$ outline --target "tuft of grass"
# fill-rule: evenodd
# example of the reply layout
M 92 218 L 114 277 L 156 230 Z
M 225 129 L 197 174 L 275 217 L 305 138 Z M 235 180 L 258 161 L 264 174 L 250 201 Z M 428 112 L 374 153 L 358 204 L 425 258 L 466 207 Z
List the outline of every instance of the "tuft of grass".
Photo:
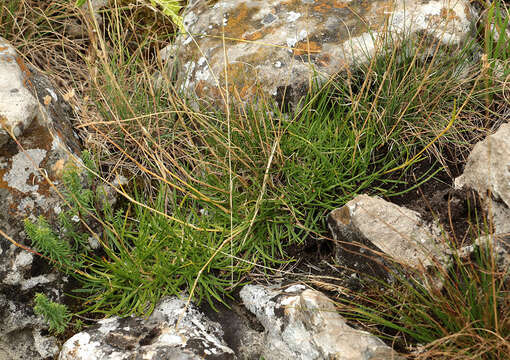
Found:
M 106 38 L 98 38 L 99 52 L 92 69 L 95 74 L 92 95 L 101 117 L 81 120 L 96 148 L 102 169 L 101 176 L 108 182 L 120 173 L 137 179 L 139 186 L 135 195 L 124 189 L 119 190 L 127 203 L 124 210 L 103 218 L 108 230 L 103 240 L 104 261 L 90 260 L 89 277 L 84 279 L 85 292 L 106 291 L 109 295 L 104 300 L 96 299 L 94 310 L 121 314 L 147 311 L 163 293 L 177 293 L 187 287 L 196 298 L 222 299 L 252 268 L 275 269 L 288 263 L 287 249 L 309 242 L 328 241 L 324 219 L 327 212 L 362 192 L 389 196 L 411 190 L 404 184 L 414 176 L 418 184 L 435 176 L 451 159 L 449 151 L 465 153 L 493 122 L 485 116 L 499 100 L 499 84 L 484 85 L 480 66 L 469 62 L 476 48 L 472 42 L 456 53 L 437 45 L 427 58 L 420 57 L 426 44 L 421 38 L 401 43 L 389 38 L 387 50 L 355 71 L 347 71 L 314 92 L 296 113 L 280 113 L 273 103 L 260 103 L 257 109 L 248 106 L 232 108 L 225 114 L 193 110 L 169 81 L 156 90 L 151 73 L 160 66 L 140 51 L 130 52 L 133 39 L 142 50 L 149 41 L 116 31 L 120 17 L 127 28 L 136 28 L 135 19 L 127 17 L 121 8 L 107 20 Z M 414 165 L 425 160 L 432 164 L 427 171 L 415 172 Z M 488 104 L 484 101 L 488 93 L 494 94 L 494 104 Z M 172 269 L 172 276 L 164 272 L 165 267 Z
M 442 287 L 423 285 L 423 277 L 406 277 L 396 274 L 394 284 L 379 283 L 379 289 L 367 291 L 363 294 L 354 292 L 349 299 L 340 300 L 340 312 L 351 320 L 361 322 L 373 331 L 379 329 L 379 335 L 401 349 L 414 349 L 413 358 L 422 359 L 506 359 L 510 353 L 510 280 L 506 271 L 499 270 L 495 265 L 495 254 L 491 246 L 481 246 L 476 248 L 470 258 L 462 258 L 458 253 L 454 253 L 454 263 L 451 269 L 438 268 L 437 273 L 441 274 Z

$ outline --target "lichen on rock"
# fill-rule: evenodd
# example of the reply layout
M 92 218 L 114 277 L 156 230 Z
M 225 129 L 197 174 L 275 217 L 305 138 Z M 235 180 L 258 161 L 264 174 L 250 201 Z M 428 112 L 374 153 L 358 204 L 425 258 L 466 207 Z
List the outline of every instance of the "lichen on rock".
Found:
M 419 0 L 406 1 L 370 0 L 366 1 L 356 0 L 337 1 L 315 0 L 280 0 L 250 1 L 220 0 L 212 6 L 208 0 L 191 1 L 185 12 L 184 22 L 187 32 L 179 36 L 174 46 L 179 88 L 190 97 L 194 97 L 205 104 L 223 105 L 227 102 L 245 103 L 256 97 L 264 98 L 295 106 L 315 82 L 322 83 L 346 68 L 364 63 L 380 50 L 389 40 L 397 42 L 400 37 L 424 34 L 446 45 L 457 46 L 468 37 L 475 16 L 469 2 L 464 0 L 451 2 L 441 0 L 423 2 Z

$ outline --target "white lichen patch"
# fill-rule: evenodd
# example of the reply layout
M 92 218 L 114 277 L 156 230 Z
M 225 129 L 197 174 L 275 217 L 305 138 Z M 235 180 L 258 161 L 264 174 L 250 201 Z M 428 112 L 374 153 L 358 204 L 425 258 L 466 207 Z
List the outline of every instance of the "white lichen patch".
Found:
M 288 293 L 302 291 L 306 289 L 305 285 L 297 284 L 292 286 L 291 286 L 284 290 Z
M 24 291 L 32 288 L 38 285 L 49 283 L 55 281 L 57 278 L 55 274 L 49 274 L 47 275 L 42 275 L 34 277 L 32 277 L 28 279 L 23 279 L 21 282 L 21 290 Z
M 286 39 L 287 46 L 290 48 L 294 47 L 297 42 L 304 40 L 308 36 L 308 32 L 305 30 L 301 30 L 296 36 L 290 37 Z M 287 49 L 290 51 L 292 51 L 292 49 Z
M 33 331 L 34 345 L 41 358 L 48 358 L 53 357 L 58 354 L 59 348 L 55 337 L 42 336 L 40 330 L 34 329 Z
M 113 318 L 109 318 L 101 320 L 97 323 L 101 326 L 97 330 L 103 334 L 107 334 L 112 331 L 118 328 L 119 326 L 118 318 L 116 317 L 111 317 Z
M 18 207 L 18 211 L 25 213 L 27 212 L 31 212 L 34 208 L 35 204 L 34 200 L 28 197 L 20 200 Z
M 33 259 L 33 255 L 27 251 L 23 251 L 18 254 L 14 262 L 14 266 L 17 268 L 24 268 L 32 264 Z
M 183 21 L 183 25 L 184 25 L 186 30 L 188 30 L 188 27 L 192 25 L 197 22 L 198 18 L 198 17 L 194 12 L 190 12 L 184 17 Z
M 49 88 L 45 88 L 45 89 L 51 96 L 53 100 L 53 101 L 57 102 L 58 100 L 57 94 L 51 89 Z
M 183 42 L 182 44 L 185 45 L 189 45 L 187 44 L 191 43 L 192 39 L 191 35 L 190 37 L 189 35 Z
M 62 140 L 59 136 L 54 136 L 52 140 L 52 145 L 51 150 L 54 151 L 58 149 L 65 149 L 67 148 Z
M 287 15 L 287 21 L 290 22 L 294 22 L 302 16 L 301 14 L 293 11 L 290 11 Z
M 33 259 L 33 255 L 26 251 L 21 251 L 16 257 L 13 263 L 12 269 L 9 272 L 2 280 L 3 283 L 9 285 L 16 285 L 20 284 L 23 280 L 24 274 L 24 270 L 31 266 Z
M 91 237 L 88 238 L 88 243 L 91 248 L 91 249 L 95 250 L 99 248 L 100 247 L 100 243 L 99 242 L 96 238 L 91 236 Z
M 206 58 L 202 56 L 198 61 L 197 64 L 198 62 L 198 66 L 201 66 L 205 64 L 206 62 Z
M 39 166 L 46 156 L 46 150 L 40 149 L 30 149 L 23 152 L 21 152 L 12 157 L 12 161 L 11 170 L 3 176 L 3 180 L 7 183 L 9 187 L 13 188 L 21 192 L 26 193 L 38 190 L 38 185 L 35 184 L 31 185 L 27 183 L 31 175 L 37 176 Z

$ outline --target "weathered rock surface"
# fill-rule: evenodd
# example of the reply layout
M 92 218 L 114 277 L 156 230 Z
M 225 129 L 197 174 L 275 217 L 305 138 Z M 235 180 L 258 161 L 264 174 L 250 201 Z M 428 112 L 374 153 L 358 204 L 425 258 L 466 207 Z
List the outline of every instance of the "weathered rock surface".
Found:
M 342 207 L 331 212 L 328 217 L 328 226 L 336 243 L 336 259 L 340 264 L 370 275 L 384 275 L 385 271 L 382 266 L 387 257 L 398 263 L 417 269 L 430 266 L 436 261 L 446 266 L 448 259 L 448 248 L 437 225 L 425 223 L 417 212 L 388 202 L 378 197 L 372 197 L 365 195 L 359 195 Z
M 476 144 L 468 158 L 463 174 L 454 181 L 457 188 L 467 187 L 476 190 L 481 197 L 485 199 L 485 206 L 493 222 L 494 228 L 496 234 L 510 233 L 510 124 L 503 124 L 496 133 L 489 136 L 484 140 Z
M 26 86 L 27 77 L 26 68 L 23 64 L 21 58 L 17 57 L 16 50 L 5 40 L 0 37 L 0 62 L 2 67 L 0 73 L 0 104 L 0 146 L 2 146 L 11 139 L 10 132 L 17 136 L 21 135 L 26 128 L 36 119 L 39 113 L 38 108 L 38 102 Z
M 47 326 L 33 315 L 31 302 L 35 292 L 44 292 L 54 300 L 59 300 L 64 284 L 61 277 L 35 255 L 13 243 L 31 247 L 24 232 L 23 221 L 26 217 L 34 220 L 41 214 L 52 222 L 64 206 L 55 189 L 47 182 L 46 175 L 53 183 L 58 185 L 64 166 L 70 159 L 70 154 L 78 151 L 79 146 L 70 125 L 71 110 L 56 90 L 46 78 L 25 64 L 12 46 L 4 39 L 0 38 L 0 126 L 0 228 L 8 237 L 0 236 L 0 315 L 0 360 L 4 354 L 9 359 L 44 359 L 56 355 L 55 339 L 41 333 L 47 333 Z
M 380 340 L 366 332 L 357 330 L 347 325 L 344 319 L 338 314 L 332 301 L 318 291 L 307 289 L 299 284 L 286 289 L 276 289 L 255 285 L 247 285 L 241 290 L 240 295 L 246 307 L 255 314 L 265 329 L 265 339 L 262 355 L 265 360 L 289 360 L 336 359 L 341 360 L 398 359 L 397 354 Z
M 42 319 L 34 314 L 32 308 L 28 303 L 24 303 L 10 299 L 5 295 L 0 292 L 0 360 L 29 359 L 52 359 L 58 352 L 58 348 L 56 339 L 50 336 L 42 335 L 42 331 L 47 330 L 47 326 Z
M 100 321 L 98 325 L 75 335 L 65 343 L 59 356 L 59 360 L 147 359 L 180 359 L 237 359 L 233 351 L 223 342 L 223 332 L 219 324 L 211 321 L 204 317 L 192 304 L 186 311 L 184 315 L 177 325 L 179 319 L 185 308 L 186 302 L 175 297 L 164 299 L 160 302 L 151 316 L 147 319 L 136 317 L 122 318 L 111 318 Z
M 209 0 L 197 0 L 189 3 L 185 13 L 184 24 L 188 32 L 179 36 L 171 51 L 179 62 L 177 69 L 180 89 L 207 103 L 224 104 L 227 87 L 231 101 L 248 101 L 256 95 L 268 96 L 278 101 L 295 105 L 308 90 L 312 77 L 317 75 L 319 82 L 323 82 L 335 74 L 353 65 L 358 65 L 373 56 L 383 44 L 383 39 L 390 31 L 395 40 L 402 35 L 426 35 L 444 44 L 457 45 L 465 40 L 475 19 L 475 12 L 467 0 L 450 1 L 394 0 L 347 0 L 343 1 L 317 0 L 283 0 L 247 1 L 225 0 L 215 1 L 213 6 Z
M 459 252 L 460 257 L 467 258 L 472 255 L 476 247 L 484 248 L 490 251 L 494 254 L 495 262 L 498 271 L 504 274 L 509 274 L 510 264 L 510 234 L 499 234 L 497 235 L 485 235 L 478 238 L 471 245 L 461 248 Z

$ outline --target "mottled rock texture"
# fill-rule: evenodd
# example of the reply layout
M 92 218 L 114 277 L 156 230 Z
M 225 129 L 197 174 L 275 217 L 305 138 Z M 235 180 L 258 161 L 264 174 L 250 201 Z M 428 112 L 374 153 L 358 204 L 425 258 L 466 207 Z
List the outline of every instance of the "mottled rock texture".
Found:
M 178 62 L 177 70 L 180 89 L 206 103 L 222 104 L 226 103 L 228 89 L 230 103 L 237 101 L 245 102 L 257 96 L 265 96 L 294 106 L 308 90 L 313 77 L 320 83 L 346 68 L 365 62 L 382 48 L 391 32 L 394 42 L 404 36 L 427 35 L 430 40 L 453 46 L 460 44 L 469 36 L 471 26 L 475 19 L 474 12 L 467 0 L 446 1 L 442 0 L 404 0 L 398 1 L 388 0 L 251 0 L 247 1 L 227 0 L 213 1 L 198 0 L 190 2 L 186 10 L 184 21 L 187 33 L 180 35 L 171 51 Z
M 448 260 L 448 247 L 444 242 L 440 229 L 434 224 L 425 223 L 417 212 L 388 202 L 378 197 L 372 197 L 365 195 L 359 195 L 342 207 L 331 212 L 328 217 L 328 225 L 336 244 L 336 260 L 343 265 L 370 275 L 384 275 L 383 265 L 387 259 L 417 269 L 430 266 L 436 262 L 446 265 Z
M 459 188 L 466 187 L 476 190 L 481 197 L 485 199 L 485 206 L 493 222 L 494 228 L 496 234 L 510 233 L 510 124 L 503 124 L 496 133 L 489 136 L 484 140 L 476 144 L 469 156 L 463 174 L 455 180 L 455 186 Z
M 65 343 L 59 356 L 59 360 L 94 360 L 113 359 L 120 360 L 125 359 L 164 360 L 225 359 L 236 359 L 234 353 L 223 341 L 223 331 L 218 323 L 212 322 L 205 317 L 191 304 L 181 319 L 181 315 L 186 307 L 186 302 L 174 297 L 164 299 L 160 302 L 151 316 L 146 319 L 136 317 L 122 318 L 111 318 L 99 321 L 98 325 L 75 335 Z
M 245 305 L 257 318 L 265 328 L 265 338 L 262 355 L 265 360 L 312 360 L 327 359 L 350 360 L 365 360 L 400 359 L 395 352 L 376 337 L 366 332 L 357 330 L 347 325 L 344 319 L 338 314 L 332 301 L 318 291 L 307 289 L 303 286 L 297 285 L 284 289 L 271 288 L 258 285 L 247 285 L 241 290 L 240 295 Z
M 79 152 L 79 145 L 70 125 L 71 110 L 48 79 L 26 64 L 7 41 L 0 38 L 0 153 L 0 228 L 8 237 L 0 236 L 0 360 L 3 355 L 10 359 L 39 359 L 52 358 L 58 350 L 55 345 L 55 339 L 47 335 L 47 326 L 32 313 L 32 300 L 35 292 L 43 292 L 54 300 L 59 300 L 64 284 L 62 278 L 39 257 L 19 247 L 31 245 L 24 232 L 23 219 L 28 218 L 34 220 L 41 214 L 52 222 L 64 206 L 54 187 L 47 180 L 58 186 L 64 166 L 70 159 L 70 154 Z

